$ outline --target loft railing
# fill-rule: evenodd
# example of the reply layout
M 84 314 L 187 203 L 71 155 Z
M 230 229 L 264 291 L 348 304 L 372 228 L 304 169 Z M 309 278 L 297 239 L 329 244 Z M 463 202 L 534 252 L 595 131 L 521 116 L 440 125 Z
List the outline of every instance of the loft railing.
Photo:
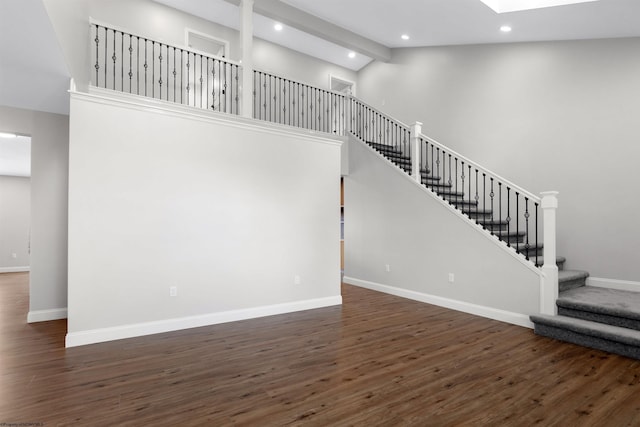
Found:
M 341 135 L 345 135 L 345 128 L 347 109 L 347 95 L 323 89 L 261 71 L 255 70 L 253 81 L 253 118 L 296 127 Z
M 542 257 L 537 255 L 542 247 L 542 230 L 539 212 L 541 199 L 494 173 L 426 136 L 419 134 L 420 155 L 419 164 L 421 182 L 449 203 L 460 210 L 477 223 L 538 266 L 542 266 Z
M 350 125 L 349 130 L 354 136 L 365 142 L 380 153 L 385 155 L 398 166 L 410 174 L 411 168 L 411 158 L 412 154 L 411 143 L 411 132 L 410 127 L 364 103 L 356 98 L 352 97 L 349 100 Z
M 92 23 L 91 28 L 93 70 L 91 83 L 97 87 L 164 100 L 184 105 L 233 114 L 239 114 L 239 84 L 240 66 L 234 62 L 195 51 L 165 44 L 148 38 Z

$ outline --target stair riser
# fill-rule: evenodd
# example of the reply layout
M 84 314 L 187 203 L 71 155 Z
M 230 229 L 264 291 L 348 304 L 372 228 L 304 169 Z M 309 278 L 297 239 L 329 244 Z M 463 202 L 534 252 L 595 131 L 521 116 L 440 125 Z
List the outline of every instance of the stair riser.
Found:
M 595 337 L 556 327 L 535 323 L 534 332 L 539 335 L 578 345 L 587 347 L 603 351 L 617 354 L 635 359 L 640 359 L 640 347 L 639 347 Z
M 561 315 L 601 323 L 640 331 L 640 320 L 626 318 L 604 314 L 558 306 L 558 314 Z
M 573 289 L 587 285 L 586 284 L 586 279 L 584 278 L 579 278 L 581 279 L 577 279 L 568 281 L 564 281 L 559 283 L 559 292 L 567 291 L 568 290 Z

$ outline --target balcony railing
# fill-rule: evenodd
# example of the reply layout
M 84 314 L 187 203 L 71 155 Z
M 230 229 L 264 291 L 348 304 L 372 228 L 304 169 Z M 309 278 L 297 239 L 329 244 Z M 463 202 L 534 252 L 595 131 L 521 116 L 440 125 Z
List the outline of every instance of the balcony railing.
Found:
M 234 62 L 195 51 L 163 43 L 144 37 L 96 24 L 91 24 L 91 35 L 93 44 L 92 55 L 93 72 L 91 82 L 94 86 L 215 111 L 239 115 L 239 86 L 240 66 Z

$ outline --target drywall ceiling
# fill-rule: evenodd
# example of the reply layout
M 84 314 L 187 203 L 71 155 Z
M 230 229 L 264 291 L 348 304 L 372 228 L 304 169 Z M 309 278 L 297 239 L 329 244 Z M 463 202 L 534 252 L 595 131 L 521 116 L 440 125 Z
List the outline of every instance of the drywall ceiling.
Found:
M 69 99 L 68 92 L 70 77 L 53 29 L 41 0 L 0 0 L 0 105 L 33 110 L 64 114 L 69 114 Z
M 524 11 L 498 14 L 479 0 L 281 0 L 286 3 L 391 48 L 404 47 L 515 42 L 632 37 L 640 36 L 640 0 L 604 0 Z M 498 30 L 504 24 L 512 27 L 511 33 L 503 33 Z M 410 40 L 401 40 L 401 34 L 409 34 Z
M 282 10 L 277 3 L 283 3 L 300 11 L 388 48 L 466 44 L 475 44 L 632 37 L 640 36 L 640 0 L 602 0 L 576 4 L 499 14 L 479 0 L 255 0 L 254 8 L 276 20 L 276 10 Z M 222 24 L 238 28 L 237 0 L 156 0 L 162 3 Z M 293 49 L 357 70 L 361 65 L 354 62 L 344 65 L 345 50 L 335 49 L 335 55 L 328 55 L 324 49 L 311 43 L 302 42 Z M 275 32 L 270 25 L 257 25 L 256 33 L 259 37 L 285 45 L 291 41 Z M 331 31 L 327 31 L 324 38 L 364 55 L 367 49 L 359 49 L 357 40 L 348 39 L 342 43 L 335 38 Z M 302 29 L 310 27 L 306 22 L 290 22 L 289 16 L 282 16 L 290 25 Z M 499 30 L 502 25 L 509 25 L 513 30 L 506 34 Z M 313 37 L 323 37 L 318 31 L 314 31 Z M 402 34 L 410 35 L 408 40 L 401 39 Z

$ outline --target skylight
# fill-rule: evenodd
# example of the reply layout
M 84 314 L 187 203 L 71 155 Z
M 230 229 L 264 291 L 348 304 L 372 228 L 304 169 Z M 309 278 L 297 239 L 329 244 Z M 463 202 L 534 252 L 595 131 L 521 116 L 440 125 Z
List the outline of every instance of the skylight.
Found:
M 543 8 L 590 2 L 597 1 L 600 0 L 480 0 L 497 13 L 504 13 L 522 11 Z

